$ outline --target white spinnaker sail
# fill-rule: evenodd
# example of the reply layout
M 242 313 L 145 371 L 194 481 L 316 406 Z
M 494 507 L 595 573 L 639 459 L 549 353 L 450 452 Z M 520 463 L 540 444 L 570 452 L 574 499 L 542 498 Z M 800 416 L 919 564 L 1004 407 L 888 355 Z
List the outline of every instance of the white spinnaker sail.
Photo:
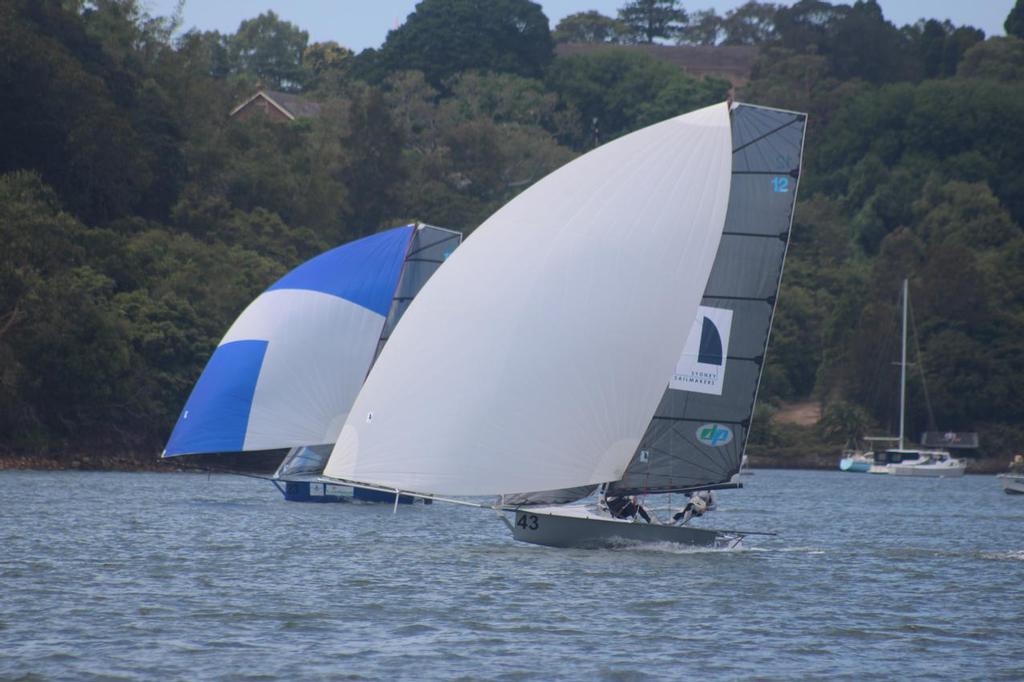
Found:
M 662 395 L 707 282 L 723 228 L 730 184 L 731 137 L 727 105 L 723 103 L 665 121 L 606 144 L 547 176 L 499 210 L 479 228 L 424 287 L 384 349 L 356 399 L 325 470 L 327 476 L 403 490 L 448 495 L 508 494 L 616 480 L 622 475 Z

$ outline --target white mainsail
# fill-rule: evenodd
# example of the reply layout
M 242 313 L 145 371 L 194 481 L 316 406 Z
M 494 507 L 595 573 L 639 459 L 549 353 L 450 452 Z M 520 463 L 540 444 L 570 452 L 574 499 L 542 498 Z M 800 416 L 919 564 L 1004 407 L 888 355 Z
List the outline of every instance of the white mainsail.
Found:
M 616 480 L 622 475 L 662 395 L 700 301 L 721 237 L 729 194 L 732 149 L 728 107 L 722 103 L 645 128 L 592 151 L 541 180 L 489 218 L 425 286 L 384 349 L 356 399 L 325 470 L 325 476 L 377 486 L 443 495 L 482 495 L 517 493 Z

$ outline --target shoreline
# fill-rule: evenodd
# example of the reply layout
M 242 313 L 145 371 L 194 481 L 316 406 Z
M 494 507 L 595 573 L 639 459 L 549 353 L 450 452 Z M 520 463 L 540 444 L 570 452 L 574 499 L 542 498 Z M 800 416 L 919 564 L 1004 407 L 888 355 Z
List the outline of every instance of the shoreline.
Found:
M 102 455 L 77 453 L 56 456 L 48 455 L 0 455 L 0 470 L 65 471 L 157 472 L 166 473 L 197 471 L 216 473 L 272 473 L 283 454 L 264 453 L 256 455 L 196 456 L 184 461 L 161 459 L 158 455 L 141 457 L 137 454 L 115 453 Z M 749 455 L 749 470 L 789 469 L 822 471 L 838 470 L 839 456 L 805 455 L 778 455 L 766 453 Z M 1006 473 L 1009 463 L 1001 458 L 967 459 L 968 464 L 966 475 L 990 475 Z

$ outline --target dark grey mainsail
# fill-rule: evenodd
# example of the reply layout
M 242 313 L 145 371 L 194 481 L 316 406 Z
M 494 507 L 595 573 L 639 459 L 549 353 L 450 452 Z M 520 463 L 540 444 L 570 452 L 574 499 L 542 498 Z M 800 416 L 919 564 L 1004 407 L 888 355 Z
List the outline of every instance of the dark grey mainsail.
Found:
M 733 165 L 729 204 L 722 239 L 698 315 L 677 369 L 647 430 L 622 479 L 609 485 L 607 493 L 616 495 L 682 491 L 727 483 L 739 470 L 748 435 L 787 249 L 800 170 L 806 119 L 805 114 L 736 103 L 731 110 Z

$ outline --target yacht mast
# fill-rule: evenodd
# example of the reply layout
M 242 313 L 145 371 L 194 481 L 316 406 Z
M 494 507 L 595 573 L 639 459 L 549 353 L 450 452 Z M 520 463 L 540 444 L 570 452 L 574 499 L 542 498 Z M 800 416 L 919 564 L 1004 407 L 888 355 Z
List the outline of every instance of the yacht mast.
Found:
M 902 316 L 902 333 L 901 356 L 900 413 L 899 448 L 901 451 L 904 447 L 904 423 L 905 401 L 906 379 L 906 360 L 907 326 L 908 290 L 908 280 L 905 278 L 903 282 L 902 301 L 903 305 Z

